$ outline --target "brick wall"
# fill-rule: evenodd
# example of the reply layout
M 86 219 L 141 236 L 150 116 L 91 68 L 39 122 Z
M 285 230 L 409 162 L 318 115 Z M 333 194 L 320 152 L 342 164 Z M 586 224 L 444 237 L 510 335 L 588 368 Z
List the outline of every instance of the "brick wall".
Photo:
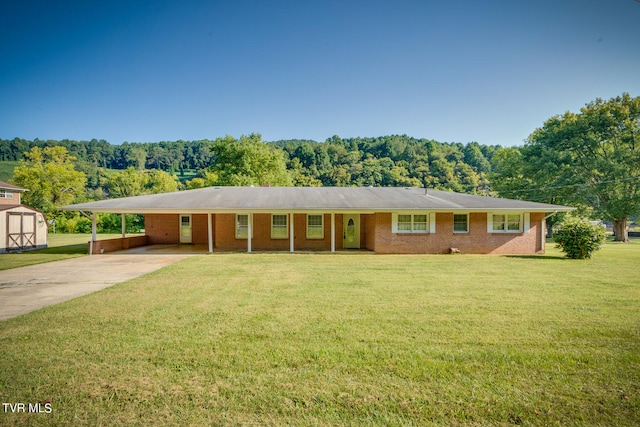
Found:
M 343 240 L 343 235 L 344 219 L 343 214 L 335 214 L 335 229 L 336 233 L 335 242 L 335 246 L 336 250 L 342 250 L 344 241 Z M 329 215 L 328 223 L 330 228 L 330 221 L 331 215 Z
M 329 251 L 331 247 L 331 214 L 324 214 L 324 239 L 308 239 L 306 235 L 306 228 L 307 214 L 294 214 L 293 228 L 294 236 L 294 247 L 296 251 Z M 261 251 L 259 250 L 290 251 L 290 241 L 289 237 L 282 239 L 271 239 L 271 214 L 253 214 L 252 250 Z M 214 223 L 215 237 L 214 235 L 215 248 L 219 250 L 247 250 L 247 239 L 235 239 L 235 214 L 216 214 Z M 336 249 L 342 249 L 342 215 L 336 214 Z M 289 226 L 291 232 L 291 224 Z
M 207 214 L 192 214 L 192 243 L 199 245 L 208 245 L 208 233 Z M 215 221 L 215 215 L 212 215 L 212 221 Z
M 487 233 L 487 213 L 469 213 L 469 233 L 453 233 L 453 213 L 436 213 L 436 234 L 394 234 L 391 227 L 392 217 L 391 213 L 376 213 L 376 220 L 374 250 L 379 253 L 448 253 L 451 247 L 457 248 L 463 253 L 494 254 L 528 254 L 543 253 L 542 240 L 542 221 L 544 217 L 544 213 L 530 213 L 530 229 L 528 233 L 519 233 L 515 234 L 507 233 Z
M 453 233 L 453 213 L 436 213 L 436 234 L 393 234 L 391 225 L 392 213 L 360 214 L 360 231 L 361 247 L 381 253 L 448 253 L 451 247 L 457 248 L 463 253 L 496 254 L 525 254 L 544 253 L 543 244 L 544 232 L 542 228 L 543 213 L 530 213 L 530 229 L 528 233 L 487 233 L 487 213 L 469 213 L 469 233 Z M 146 215 L 145 226 L 149 244 L 177 244 L 179 240 L 179 215 L 175 214 Z M 324 214 L 324 239 L 308 239 L 306 235 L 307 214 L 294 214 L 294 243 L 296 251 L 329 251 L 331 247 L 331 214 Z M 216 214 L 211 216 L 214 233 L 214 249 L 242 251 L 247 250 L 247 239 L 235 239 L 235 214 Z M 253 227 L 252 250 L 289 251 L 290 239 L 271 239 L 271 214 L 253 214 Z M 207 214 L 193 214 L 192 219 L 192 243 L 208 245 Z M 343 214 L 335 214 L 335 235 L 336 250 L 343 249 Z
M 361 248 L 363 248 L 374 251 L 376 250 L 376 223 L 377 215 L 375 214 L 364 214 L 360 216 L 361 220 Z
M 319 251 L 330 251 L 331 247 L 331 214 L 323 214 L 323 229 L 324 235 L 323 239 L 308 239 L 306 235 L 307 219 L 307 214 L 294 214 L 295 229 L 294 238 L 296 250 Z M 336 220 L 336 235 L 339 229 Z M 336 248 L 337 246 L 337 238 L 336 240 Z
M 179 214 L 147 214 L 145 217 L 145 233 L 148 238 L 148 244 L 175 244 L 179 243 L 180 224 L 179 222 Z
M 102 240 L 93 242 L 93 254 L 98 254 L 112 252 L 120 250 L 133 248 L 148 245 L 148 236 L 136 236 L 132 237 L 111 239 Z M 88 242 L 87 247 L 88 248 L 87 252 L 89 253 L 91 248 L 91 242 Z

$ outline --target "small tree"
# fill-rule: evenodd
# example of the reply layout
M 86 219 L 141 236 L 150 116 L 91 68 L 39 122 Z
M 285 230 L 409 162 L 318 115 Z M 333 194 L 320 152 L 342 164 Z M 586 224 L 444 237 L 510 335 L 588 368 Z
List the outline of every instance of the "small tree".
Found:
M 605 239 L 605 232 L 603 227 L 578 220 L 569 220 L 561 225 L 561 227 L 555 234 L 555 241 L 557 245 L 565 254 L 567 258 L 574 259 L 587 259 L 591 258 L 594 252 L 599 250 Z

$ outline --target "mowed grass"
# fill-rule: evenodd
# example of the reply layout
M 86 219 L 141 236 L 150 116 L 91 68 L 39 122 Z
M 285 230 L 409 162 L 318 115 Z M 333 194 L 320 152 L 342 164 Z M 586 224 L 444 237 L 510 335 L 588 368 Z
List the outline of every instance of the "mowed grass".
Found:
M 640 243 L 626 245 L 609 243 L 590 261 L 565 260 L 550 246 L 545 257 L 475 256 L 471 255 L 387 256 L 363 253 L 335 254 L 218 254 L 193 257 L 148 275 L 93 294 L 0 323 L 0 401 L 38 403 L 52 398 L 52 414 L 0 413 L 0 425 L 417 425 L 600 425 L 640 425 Z
M 78 257 L 87 255 L 88 251 L 87 243 L 91 240 L 91 234 L 48 234 L 48 248 L 31 251 L 25 251 L 18 253 L 13 252 L 4 254 L 0 254 L 0 270 L 4 270 L 8 269 Z M 98 234 L 98 240 L 102 240 L 121 237 L 121 234 Z

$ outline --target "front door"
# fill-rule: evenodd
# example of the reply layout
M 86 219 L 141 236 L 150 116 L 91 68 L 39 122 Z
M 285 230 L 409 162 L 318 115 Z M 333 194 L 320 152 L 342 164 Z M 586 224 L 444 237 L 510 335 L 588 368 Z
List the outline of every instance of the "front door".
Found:
M 343 247 L 346 249 L 360 249 L 360 214 L 345 214 L 343 217 L 343 234 L 344 238 L 343 243 Z
M 180 244 L 188 244 L 192 243 L 192 232 L 191 215 L 180 215 Z

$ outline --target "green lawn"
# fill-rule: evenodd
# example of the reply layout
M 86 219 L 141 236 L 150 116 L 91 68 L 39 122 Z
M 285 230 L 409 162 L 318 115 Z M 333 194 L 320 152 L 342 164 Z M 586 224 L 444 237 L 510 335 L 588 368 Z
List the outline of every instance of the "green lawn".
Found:
M 78 257 L 88 254 L 87 242 L 91 240 L 91 234 L 52 234 L 50 233 L 48 237 L 48 248 L 34 251 L 25 251 L 21 253 L 14 253 L 0 254 L 0 271 L 8 269 L 49 262 Z M 102 240 L 121 237 L 121 234 L 98 234 L 98 240 Z
M 15 167 L 19 166 L 19 161 L 0 161 L 0 180 L 7 182 L 12 179 Z
M 640 426 L 640 241 L 628 245 L 609 243 L 589 261 L 564 260 L 550 244 L 547 256 L 528 257 L 453 255 L 411 256 L 366 254 L 218 254 L 193 257 L 148 275 L 93 294 L 0 323 L 0 401 L 34 403 L 52 399 L 52 414 L 0 413 L 0 425 L 417 425 L 595 425 Z

